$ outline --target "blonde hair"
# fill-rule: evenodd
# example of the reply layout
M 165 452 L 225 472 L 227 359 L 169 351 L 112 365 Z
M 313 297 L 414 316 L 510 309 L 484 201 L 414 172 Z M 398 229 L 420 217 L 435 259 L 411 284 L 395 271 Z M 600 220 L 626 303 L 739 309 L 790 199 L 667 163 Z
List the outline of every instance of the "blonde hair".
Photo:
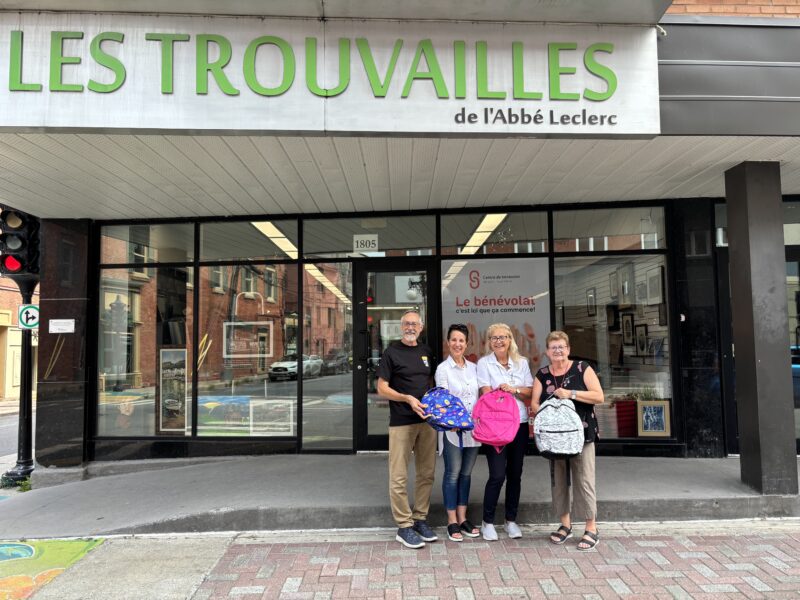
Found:
M 509 337 L 510 342 L 508 354 L 511 360 L 515 363 L 521 359 L 516 341 L 510 328 L 506 323 L 494 323 L 488 327 L 486 335 L 486 355 L 493 353 L 490 339 L 494 331 L 501 330 Z
M 557 341 L 561 340 L 564 341 L 565 345 L 569 347 L 570 344 L 568 335 L 564 332 L 559 330 L 554 330 L 549 333 L 546 338 L 546 348 L 550 349 L 549 348 L 550 343 L 553 341 Z

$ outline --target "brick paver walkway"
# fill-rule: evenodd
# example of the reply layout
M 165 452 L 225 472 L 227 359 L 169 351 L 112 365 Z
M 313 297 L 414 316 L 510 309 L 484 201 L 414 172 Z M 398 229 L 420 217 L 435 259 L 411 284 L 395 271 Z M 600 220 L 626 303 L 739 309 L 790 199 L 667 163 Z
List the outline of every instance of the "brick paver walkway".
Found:
M 312 600 L 332 598 L 475 599 L 561 598 L 600 599 L 624 597 L 673 599 L 800 598 L 800 526 L 772 531 L 756 528 L 747 535 L 748 523 L 742 523 L 738 533 L 734 526 L 721 533 L 694 535 L 708 528 L 708 523 L 699 523 L 692 529 L 655 535 L 620 530 L 605 532 L 601 527 L 601 542 L 594 551 L 578 552 L 573 538 L 561 547 L 546 542 L 546 530 L 525 529 L 526 538 L 488 543 L 480 539 L 455 543 L 440 540 L 420 550 L 407 550 L 392 540 L 393 534 L 373 534 L 362 539 L 338 542 L 301 540 L 297 543 L 271 543 L 268 538 L 237 537 L 193 596 L 195 600 L 223 598 L 251 599 L 258 598 L 305 599 Z M 651 524 L 648 530 L 658 534 L 658 524 Z

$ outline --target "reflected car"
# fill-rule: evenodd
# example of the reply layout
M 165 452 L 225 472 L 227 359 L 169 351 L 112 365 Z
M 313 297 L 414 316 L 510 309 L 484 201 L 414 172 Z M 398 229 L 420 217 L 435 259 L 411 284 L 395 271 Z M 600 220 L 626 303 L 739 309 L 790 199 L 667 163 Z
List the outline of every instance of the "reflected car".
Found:
M 286 354 L 277 361 L 271 364 L 269 369 L 268 376 L 270 381 L 289 380 L 297 380 L 297 354 Z M 310 355 L 302 355 L 303 365 L 303 377 L 309 377 L 320 376 L 322 367 L 322 360 L 316 355 Z
M 349 363 L 347 353 L 336 351 L 330 351 L 325 356 L 323 360 L 322 373 L 324 375 L 344 373 L 349 371 Z

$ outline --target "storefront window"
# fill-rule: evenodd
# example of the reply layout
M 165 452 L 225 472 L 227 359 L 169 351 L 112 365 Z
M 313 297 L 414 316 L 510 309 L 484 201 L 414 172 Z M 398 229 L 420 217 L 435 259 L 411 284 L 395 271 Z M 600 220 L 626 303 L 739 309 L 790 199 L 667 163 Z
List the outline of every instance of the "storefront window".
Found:
M 362 217 L 342 219 L 308 220 L 304 221 L 304 255 L 309 258 L 320 257 L 334 258 L 351 257 L 394 257 L 420 255 L 422 250 L 434 252 L 436 243 L 435 216 L 404 216 L 402 217 Z
M 663 256 L 649 255 L 633 257 L 561 258 L 555 260 L 555 293 L 556 327 L 570 335 L 571 359 L 585 359 L 596 369 L 605 393 L 605 403 L 596 409 L 601 439 L 674 436 L 671 421 L 672 388 L 671 383 L 665 260 Z
M 184 224 L 122 225 L 106 226 L 101 229 L 101 263 L 106 264 L 136 264 L 131 270 L 145 274 L 145 269 L 139 265 L 157 262 L 191 262 L 194 257 L 194 226 L 189 223 Z
M 297 265 L 249 266 L 226 266 L 224 286 L 218 286 L 217 267 L 200 267 L 200 299 L 198 357 L 198 436 L 296 436 L 297 380 L 299 363 L 297 341 L 298 306 Z M 262 280 L 265 268 L 274 269 L 277 277 L 277 290 L 273 299 L 264 298 L 260 292 L 238 292 L 246 271 L 254 272 L 254 281 Z
M 558 252 L 586 252 L 655 249 L 662 249 L 666 247 L 665 235 L 664 210 L 660 207 L 629 208 L 559 211 L 553 213 L 554 231 L 553 251 Z
M 303 311 L 306 316 L 304 336 L 308 349 L 308 360 L 304 359 L 303 378 L 303 449 L 351 449 L 353 445 L 353 378 L 352 374 L 353 346 L 352 267 L 351 263 L 319 263 L 304 265 L 304 280 Z
M 193 314 L 187 268 L 160 267 L 150 269 L 150 276 L 143 278 L 127 269 L 103 269 L 101 273 L 98 355 L 98 405 L 97 433 L 101 436 L 185 436 L 191 434 L 191 381 Z
M 442 215 L 441 220 L 441 251 L 443 255 L 461 255 L 543 253 L 547 251 L 547 214 L 543 212 L 515 212 L 511 213 L 493 212 L 484 213 L 453 215 Z
M 201 224 L 200 231 L 201 246 L 200 257 L 201 261 L 246 260 L 298 259 L 297 238 L 298 226 L 296 220 L 276 220 L 274 221 L 245 221 L 217 222 Z

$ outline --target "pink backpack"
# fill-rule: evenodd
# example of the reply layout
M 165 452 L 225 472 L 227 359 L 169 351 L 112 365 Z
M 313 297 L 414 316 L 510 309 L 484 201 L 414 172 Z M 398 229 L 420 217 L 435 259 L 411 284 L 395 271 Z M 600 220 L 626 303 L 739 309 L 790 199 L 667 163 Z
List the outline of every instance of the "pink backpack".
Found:
M 494 446 L 498 453 L 502 452 L 502 447 L 514 440 L 520 427 L 520 417 L 518 405 L 512 394 L 496 389 L 482 395 L 478 400 L 473 410 L 472 416 L 475 424 L 473 432 L 473 438 L 482 443 Z

